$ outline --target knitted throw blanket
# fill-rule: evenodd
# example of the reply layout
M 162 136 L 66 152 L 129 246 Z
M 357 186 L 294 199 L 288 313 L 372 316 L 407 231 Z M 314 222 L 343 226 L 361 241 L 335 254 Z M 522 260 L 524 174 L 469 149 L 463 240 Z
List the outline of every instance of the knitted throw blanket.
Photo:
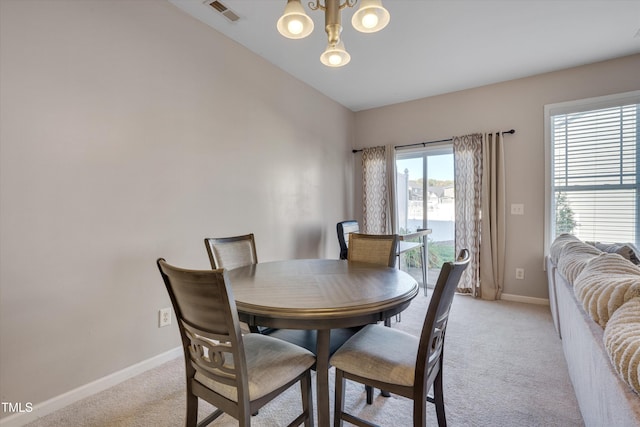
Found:
M 579 240 L 573 236 L 561 235 L 551 247 L 550 258 L 557 258 L 556 265 L 558 270 L 573 287 L 575 296 L 593 320 L 604 328 L 603 340 L 613 367 L 619 375 L 636 393 L 640 394 L 640 268 L 618 254 L 601 252 L 593 246 Z
M 604 333 L 603 340 L 608 353 L 615 370 L 620 376 L 636 393 L 640 394 L 640 297 L 635 297 L 625 303 L 611 316 Z
M 578 300 L 582 302 L 584 309 L 592 318 L 604 328 L 615 311 L 632 298 L 640 295 L 640 269 L 617 254 L 603 253 L 595 257 L 591 258 L 574 281 L 574 292 Z

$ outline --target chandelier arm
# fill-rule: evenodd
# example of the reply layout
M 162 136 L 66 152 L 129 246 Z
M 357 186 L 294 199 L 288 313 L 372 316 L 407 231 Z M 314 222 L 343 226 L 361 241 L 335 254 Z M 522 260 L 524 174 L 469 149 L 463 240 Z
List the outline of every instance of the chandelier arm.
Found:
M 353 7 L 356 5 L 357 1 L 358 0 L 345 0 L 345 2 L 339 6 L 339 10 L 341 10 L 345 8 L 346 7 Z
M 308 4 L 308 7 L 312 10 L 316 11 L 317 10 L 326 10 L 326 6 L 322 4 L 321 5 L 321 0 L 315 0 L 315 2 L 311 0 Z M 341 10 L 347 7 L 354 7 L 356 4 L 358 0 L 345 0 L 344 3 L 340 4 L 339 6 L 339 10 Z
M 320 3 L 320 0 L 316 0 L 314 4 L 313 0 L 308 3 L 308 6 L 310 9 L 315 11 L 319 9 L 322 10 L 326 10 L 326 7 Z

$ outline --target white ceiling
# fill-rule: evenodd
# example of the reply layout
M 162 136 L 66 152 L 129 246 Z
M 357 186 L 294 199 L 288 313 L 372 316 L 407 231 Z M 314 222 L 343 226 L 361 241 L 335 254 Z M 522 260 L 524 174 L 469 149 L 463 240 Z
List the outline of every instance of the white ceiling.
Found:
M 341 68 L 327 68 L 318 60 L 327 45 L 323 11 L 311 11 L 307 6 L 310 0 L 301 1 L 316 27 L 309 37 L 299 40 L 286 39 L 276 31 L 276 22 L 283 11 L 287 0 L 220 0 L 241 19 L 233 24 L 208 5 L 212 0 L 168 0 L 173 4 L 348 108 L 357 111 L 524 77 L 632 54 L 640 52 L 640 0 L 384 0 L 383 4 L 391 14 L 390 25 L 376 34 L 363 34 L 353 29 L 350 21 L 355 8 L 344 8 L 342 14 L 343 40 L 352 58 L 349 64 Z

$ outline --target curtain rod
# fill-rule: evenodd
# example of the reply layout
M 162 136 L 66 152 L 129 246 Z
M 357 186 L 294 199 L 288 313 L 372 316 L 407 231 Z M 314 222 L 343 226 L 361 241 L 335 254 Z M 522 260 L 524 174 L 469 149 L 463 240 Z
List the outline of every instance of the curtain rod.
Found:
M 419 143 L 417 143 L 402 145 L 394 146 L 395 149 L 414 146 L 423 146 L 423 147 L 429 144 L 444 142 L 449 142 L 453 140 L 453 138 L 447 138 L 449 139 L 444 139 Z M 515 129 L 510 129 L 512 130 L 502 132 L 503 136 L 505 134 L 515 134 Z M 361 149 L 355 149 L 351 151 L 354 153 L 364 151 Z

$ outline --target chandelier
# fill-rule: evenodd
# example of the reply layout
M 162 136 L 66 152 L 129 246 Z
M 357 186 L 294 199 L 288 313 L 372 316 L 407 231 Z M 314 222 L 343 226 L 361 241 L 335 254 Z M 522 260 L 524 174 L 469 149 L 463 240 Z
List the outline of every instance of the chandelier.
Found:
M 328 38 L 328 44 L 326 49 L 319 58 L 324 65 L 331 67 L 340 67 L 346 65 L 351 59 L 340 37 L 342 31 L 341 18 L 341 10 L 347 7 L 354 7 L 358 0 L 344 0 L 344 4 L 339 0 L 325 0 L 323 5 L 320 0 L 309 1 L 308 7 L 314 11 L 319 9 L 325 11 L 325 28 Z M 300 39 L 306 37 L 313 31 L 314 25 L 313 21 L 305 12 L 300 0 L 288 0 L 283 14 L 277 22 L 277 29 L 283 36 L 292 39 Z M 360 0 L 360 7 L 354 14 L 352 18 L 352 24 L 355 29 L 361 32 L 368 33 L 376 32 L 382 29 L 389 23 L 390 17 L 389 13 L 382 5 L 382 0 Z

